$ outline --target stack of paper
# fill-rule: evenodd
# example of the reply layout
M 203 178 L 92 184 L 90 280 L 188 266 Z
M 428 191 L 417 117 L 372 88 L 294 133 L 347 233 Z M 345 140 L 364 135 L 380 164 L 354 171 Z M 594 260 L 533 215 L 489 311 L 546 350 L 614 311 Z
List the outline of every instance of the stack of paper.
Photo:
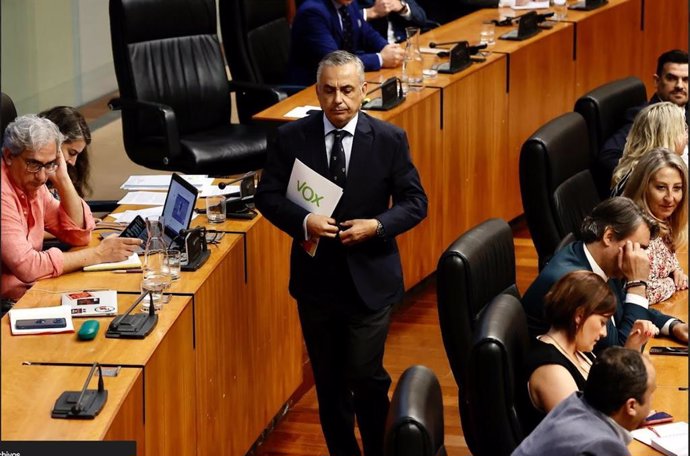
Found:
M 117 262 L 100 263 L 98 264 L 83 267 L 83 270 L 87 272 L 92 271 L 104 271 L 108 270 L 129 269 L 141 268 L 142 264 L 140 259 L 137 253 L 133 253 L 129 258 L 123 261 Z
M 167 190 L 170 184 L 171 179 L 171 175 L 133 175 L 128 178 L 121 186 L 120 188 L 126 190 Z M 181 175 L 184 179 L 195 187 L 200 188 L 213 183 L 213 179 L 205 175 Z
M 637 429 L 631 432 L 634 438 L 646 444 L 651 446 L 664 454 L 670 456 L 688 456 L 688 423 L 684 422 L 676 422 L 667 424 L 658 425 Z
M 118 204 L 142 205 L 161 206 L 165 203 L 167 193 L 151 191 L 136 191 L 127 193 L 122 199 L 118 201 Z

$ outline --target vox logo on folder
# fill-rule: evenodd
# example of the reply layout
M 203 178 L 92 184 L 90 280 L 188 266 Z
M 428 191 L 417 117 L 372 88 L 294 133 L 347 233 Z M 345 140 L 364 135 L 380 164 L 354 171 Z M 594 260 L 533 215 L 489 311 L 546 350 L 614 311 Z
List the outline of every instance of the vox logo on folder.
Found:
M 295 160 L 288 185 L 286 197 L 291 201 L 310 212 L 321 215 L 331 216 L 343 193 L 343 189 L 310 168 L 298 159 Z

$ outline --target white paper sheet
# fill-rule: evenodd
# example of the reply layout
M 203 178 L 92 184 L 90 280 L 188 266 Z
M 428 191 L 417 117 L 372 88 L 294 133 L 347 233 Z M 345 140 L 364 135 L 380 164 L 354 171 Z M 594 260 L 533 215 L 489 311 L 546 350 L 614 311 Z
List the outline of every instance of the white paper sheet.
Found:
M 169 187 L 171 179 L 171 175 L 132 175 L 121 185 L 120 189 L 131 190 L 166 189 Z M 202 188 L 203 186 L 212 184 L 214 178 L 210 178 L 205 175 L 182 175 L 183 178 L 197 188 Z
M 22 308 L 13 308 L 8 312 L 11 326 L 11 331 L 13 335 L 23 335 L 51 333 L 74 332 L 71 313 L 71 308 L 64 306 L 53 306 L 55 307 Z M 16 329 L 16 324 L 17 320 L 28 319 L 53 319 L 56 318 L 64 318 L 67 325 L 63 328 L 27 329 L 20 330 Z
M 295 118 L 300 118 L 308 116 L 308 111 L 313 110 L 321 110 L 320 106 L 304 105 L 306 106 L 299 106 L 294 108 L 284 115 L 284 117 Z
M 333 213 L 343 193 L 343 189 L 311 169 L 298 159 L 295 159 L 287 189 L 286 196 L 289 200 L 312 213 L 329 216 Z
M 128 192 L 122 199 L 118 201 L 118 204 L 144 205 L 157 206 L 163 205 L 167 196 L 167 192 L 143 191 Z
M 240 193 L 240 185 L 231 185 L 227 186 L 223 189 L 221 189 L 216 185 L 209 185 L 203 187 L 199 195 L 200 198 L 203 198 L 211 196 L 226 195 L 233 193 Z
M 163 206 L 157 206 L 149 208 L 137 210 L 128 210 L 121 212 L 109 214 L 118 222 L 128 224 L 138 215 L 145 219 L 150 216 L 162 216 Z
M 526 4 L 521 6 L 513 5 L 511 7 L 512 9 L 517 10 L 540 9 L 545 9 L 549 8 L 549 2 L 548 0 L 546 1 L 531 1 Z

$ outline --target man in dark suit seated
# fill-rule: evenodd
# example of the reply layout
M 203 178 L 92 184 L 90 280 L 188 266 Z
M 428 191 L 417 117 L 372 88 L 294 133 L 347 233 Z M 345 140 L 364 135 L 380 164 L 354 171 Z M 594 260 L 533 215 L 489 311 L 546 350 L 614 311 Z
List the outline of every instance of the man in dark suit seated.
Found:
M 290 293 L 297 301 L 302 330 L 314 374 L 321 423 L 330 456 L 357 456 L 361 453 L 353 430 L 356 416 L 366 456 L 382 456 L 385 424 L 389 403 L 387 394 L 391 381 L 383 365 L 383 354 L 392 305 L 401 300 L 404 291 L 401 264 L 395 237 L 417 225 L 427 214 L 427 200 L 416 169 L 411 161 L 407 139 L 404 130 L 359 112 L 366 90 L 363 63 L 355 56 L 342 50 L 327 55 L 319 64 L 316 91 L 323 112 L 280 126 L 268 150 L 268 157 L 255 198 L 257 208 L 274 224 L 293 238 L 291 257 Z M 296 159 L 342 188 L 343 193 L 332 215 L 327 216 L 308 211 L 285 196 Z M 304 248 L 308 240 L 319 241 L 315 253 Z
M 364 20 L 358 5 L 355 0 L 306 0 L 298 8 L 292 26 L 290 55 L 288 65 L 288 79 L 291 84 L 306 86 L 315 83 L 316 69 L 320 60 L 329 53 L 336 50 L 344 50 L 357 55 L 364 64 L 365 71 L 376 71 L 384 67 L 391 68 L 399 66 L 403 62 L 404 51 L 397 43 L 390 44 Z
M 605 176 L 611 177 L 615 168 L 622 156 L 626 141 L 636 115 L 647 105 L 665 101 L 671 102 L 686 110 L 686 122 L 690 121 L 688 101 L 688 52 L 681 50 L 672 50 L 659 55 L 656 72 L 653 76 L 656 88 L 656 92 L 646 104 L 628 109 L 625 115 L 625 124 L 609 138 L 607 139 L 597 157 L 597 165 Z
M 650 360 L 638 351 L 622 348 L 613 347 L 604 351 L 593 363 L 583 392 L 575 392 L 555 407 L 539 425 L 519 446 L 511 456 L 626 456 L 630 454 L 627 445 L 631 442 L 632 438 L 628 431 L 636 429 L 641 425 L 651 410 L 652 395 L 656 389 L 656 371 Z
M 364 17 L 371 26 L 391 43 L 403 41 L 407 38 L 405 29 L 408 27 L 416 27 L 422 29 L 428 25 L 427 17 L 423 8 L 417 4 L 416 0 L 360 0 L 360 6 L 363 10 Z
M 544 333 L 549 329 L 544 319 L 544 296 L 559 279 L 570 271 L 581 270 L 593 271 L 606 280 L 617 299 L 617 310 L 607 325 L 607 335 L 596 344 L 595 351 L 611 346 L 628 344 L 632 347 L 639 345 L 636 340 L 643 334 L 650 331 L 649 321 L 664 335 L 669 335 L 684 343 L 688 343 L 688 325 L 675 318 L 663 314 L 655 309 L 650 309 L 646 294 L 646 281 L 649 276 L 649 260 L 645 250 L 650 241 L 658 232 L 657 223 L 631 200 L 623 197 L 615 197 L 602 202 L 594 208 L 591 215 L 585 218 L 581 230 L 582 241 L 573 242 L 555 254 L 524 295 L 522 302 L 528 318 L 528 326 L 532 338 Z

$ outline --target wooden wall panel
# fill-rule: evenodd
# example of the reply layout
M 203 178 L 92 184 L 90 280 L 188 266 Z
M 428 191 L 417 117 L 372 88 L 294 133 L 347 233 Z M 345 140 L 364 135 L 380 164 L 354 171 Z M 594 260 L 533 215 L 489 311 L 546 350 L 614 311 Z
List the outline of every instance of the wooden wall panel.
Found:
M 420 174 L 420 178 L 429 202 L 427 218 L 414 228 L 396 238 L 401 252 L 405 289 L 410 288 L 435 271 L 438 259 L 444 247 L 442 232 L 443 218 L 442 211 L 444 162 L 443 138 L 441 128 L 441 93 L 438 89 L 433 96 L 426 98 L 388 121 L 407 131 L 412 159 Z
M 145 447 L 144 408 L 144 375 L 139 375 L 128 395 L 122 403 L 119 411 L 113 420 L 103 440 L 136 440 L 137 456 L 146 454 Z
M 507 188 L 509 174 L 517 171 L 508 163 L 509 157 L 507 147 L 507 119 L 508 97 L 506 92 L 507 58 L 502 58 L 471 75 L 458 81 L 444 89 L 444 125 L 443 136 L 444 160 L 443 165 L 442 206 L 443 246 L 446 247 L 469 228 L 490 217 L 501 217 L 509 219 L 515 216 L 515 207 L 504 195 L 516 190 Z
M 652 76 L 656 70 L 656 62 L 659 55 L 667 50 L 676 49 L 688 50 L 688 0 L 642 0 L 644 11 L 643 52 L 640 73 L 647 87 L 647 92 L 650 97 L 655 91 Z
M 576 45 L 577 49 L 575 98 L 607 82 L 633 75 L 643 78 L 641 71 L 642 41 L 641 22 L 641 0 L 627 0 L 612 4 L 596 14 L 582 13 L 587 15 L 576 23 Z
M 506 167 L 505 184 L 502 189 L 506 207 L 510 208 L 505 219 L 509 220 L 523 213 L 519 181 L 519 158 L 522 145 L 527 138 L 545 123 L 562 114 L 571 111 L 574 105 L 574 90 L 575 64 L 572 54 L 574 27 L 571 26 L 532 42 L 512 52 L 509 58 L 509 115 L 508 119 L 509 133 L 508 153 L 504 163 Z
M 187 305 L 144 368 L 145 396 L 145 412 L 146 456 L 170 455 L 183 456 L 196 456 L 197 450 L 196 409 L 197 400 L 196 391 L 195 365 L 193 343 L 193 307 Z

